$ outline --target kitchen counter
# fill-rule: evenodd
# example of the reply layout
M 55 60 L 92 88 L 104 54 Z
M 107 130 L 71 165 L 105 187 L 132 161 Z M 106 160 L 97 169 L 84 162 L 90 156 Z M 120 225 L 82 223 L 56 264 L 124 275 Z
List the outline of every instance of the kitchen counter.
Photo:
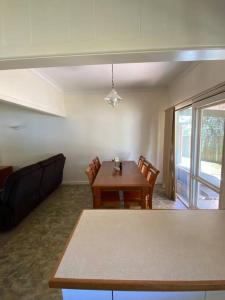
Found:
M 49 283 L 50 287 L 66 289 L 117 291 L 204 291 L 204 298 L 206 291 L 213 290 L 225 290 L 225 211 L 221 210 L 214 211 L 202 210 L 84 210 L 73 232 L 56 270 Z M 225 292 L 219 292 L 223 294 L 225 300 Z

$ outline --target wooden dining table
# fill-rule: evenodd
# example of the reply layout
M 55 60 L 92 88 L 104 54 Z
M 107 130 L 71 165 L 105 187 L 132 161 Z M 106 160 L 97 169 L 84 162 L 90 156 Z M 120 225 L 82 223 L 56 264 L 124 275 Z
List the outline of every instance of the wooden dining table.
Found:
M 141 194 L 142 204 L 143 202 L 142 208 L 145 208 L 145 201 L 146 197 L 149 193 L 150 189 L 150 185 L 146 179 L 146 178 L 141 172 L 137 165 L 134 161 L 122 161 L 122 170 L 117 172 L 114 168 L 114 161 L 103 161 L 92 186 L 94 195 L 93 206 L 95 208 L 99 208 L 101 205 L 101 192 L 109 190 L 112 191 L 125 191 L 140 190 Z M 152 208 L 152 203 L 149 203 L 149 208 Z

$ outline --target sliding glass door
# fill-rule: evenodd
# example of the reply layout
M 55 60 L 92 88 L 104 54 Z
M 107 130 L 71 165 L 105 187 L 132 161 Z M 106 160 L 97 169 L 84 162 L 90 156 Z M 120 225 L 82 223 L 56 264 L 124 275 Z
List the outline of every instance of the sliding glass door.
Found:
M 225 109 L 225 102 L 212 103 L 208 100 L 199 103 L 194 106 L 196 113 L 196 130 L 195 134 L 196 138 L 196 151 L 194 159 L 195 164 L 193 180 L 193 193 L 194 207 L 205 209 L 215 209 L 219 208 L 220 186 L 221 182 L 222 166 L 224 142 L 224 131 Z
M 223 160 L 225 160 L 224 151 L 224 131 L 225 109 L 225 95 L 220 95 L 204 100 L 184 109 L 176 111 L 175 126 L 175 158 L 176 180 L 176 195 L 186 206 L 203 209 L 215 209 L 219 208 L 220 192 L 221 181 L 223 172 L 222 171 Z
M 188 206 L 190 205 L 190 177 L 191 155 L 191 143 L 192 121 L 192 108 L 190 107 L 185 109 L 177 111 L 176 114 L 175 146 L 175 160 L 176 182 L 176 193 L 178 198 Z

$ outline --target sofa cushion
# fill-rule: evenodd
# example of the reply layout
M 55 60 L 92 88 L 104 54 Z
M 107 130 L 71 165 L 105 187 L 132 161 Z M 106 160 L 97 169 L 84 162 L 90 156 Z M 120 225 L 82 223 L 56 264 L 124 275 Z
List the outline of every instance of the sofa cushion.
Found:
M 42 168 L 43 171 L 42 176 L 41 184 L 40 193 L 42 199 L 44 198 L 54 191 L 57 187 L 62 181 L 63 175 L 63 170 L 65 162 L 65 158 L 63 154 L 59 154 L 43 161 L 39 162 L 39 164 Z

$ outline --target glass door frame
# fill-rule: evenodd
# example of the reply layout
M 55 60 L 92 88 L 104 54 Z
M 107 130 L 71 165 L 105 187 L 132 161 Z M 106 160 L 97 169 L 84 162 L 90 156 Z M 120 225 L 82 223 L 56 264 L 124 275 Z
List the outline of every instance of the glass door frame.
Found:
M 177 167 L 176 163 L 177 159 L 176 150 L 177 144 L 176 127 L 175 130 L 175 168 L 175 191 L 176 197 L 178 197 L 181 202 L 188 208 L 191 208 L 192 206 L 191 200 L 192 198 L 191 191 L 192 193 L 192 189 L 191 172 L 192 152 L 192 143 L 193 145 L 192 139 L 192 135 L 193 127 L 191 127 L 191 132 L 190 151 L 190 168 L 188 171 L 188 173 L 186 169 L 185 171 L 189 174 L 189 197 L 188 204 L 177 192 L 177 175 L 176 177 L 177 171 L 176 169 Z M 191 126 L 193 126 L 193 109 L 192 105 L 188 105 L 176 111 L 175 112 L 175 127 L 177 126 L 176 121 L 177 123 L 177 119 L 176 114 L 177 112 L 185 110 L 189 108 L 192 108 L 192 117 Z
M 223 149 L 222 165 L 221 174 L 221 184 L 219 188 L 210 183 L 199 176 L 200 158 L 200 148 L 201 126 L 201 117 L 202 109 L 215 105 L 222 103 L 225 103 L 225 92 L 219 94 L 214 96 L 208 97 L 197 102 L 177 110 L 180 111 L 189 108 L 187 107 L 192 107 L 192 118 L 191 141 L 190 166 L 190 174 L 189 197 L 189 209 L 198 209 L 197 204 L 197 195 L 198 189 L 197 187 L 198 183 L 202 183 L 219 194 L 219 209 L 225 209 L 225 132 L 224 130 Z M 183 202 L 181 198 L 176 194 L 176 195 L 185 206 L 187 206 L 187 204 Z M 176 179 L 175 181 L 175 192 L 176 190 Z M 174 126 L 177 126 L 176 122 Z M 175 161 L 176 159 L 176 153 L 175 155 Z
M 197 102 L 192 105 L 192 132 L 191 155 L 191 166 L 190 173 L 191 171 L 190 198 L 190 208 L 194 208 L 197 209 L 197 200 L 198 186 L 197 188 L 198 183 L 204 184 L 206 186 L 219 194 L 219 209 L 221 205 L 222 194 L 225 194 L 225 189 L 223 187 L 224 177 L 225 155 L 225 135 L 224 133 L 223 146 L 223 156 L 222 161 L 221 180 L 221 184 L 219 188 L 209 182 L 203 178 L 199 176 L 200 166 L 200 158 L 201 148 L 200 150 L 201 145 L 200 141 L 201 137 L 201 129 L 202 113 L 202 109 L 222 103 L 225 103 L 225 92 L 219 94 Z M 224 192 L 221 193 L 222 189 Z

